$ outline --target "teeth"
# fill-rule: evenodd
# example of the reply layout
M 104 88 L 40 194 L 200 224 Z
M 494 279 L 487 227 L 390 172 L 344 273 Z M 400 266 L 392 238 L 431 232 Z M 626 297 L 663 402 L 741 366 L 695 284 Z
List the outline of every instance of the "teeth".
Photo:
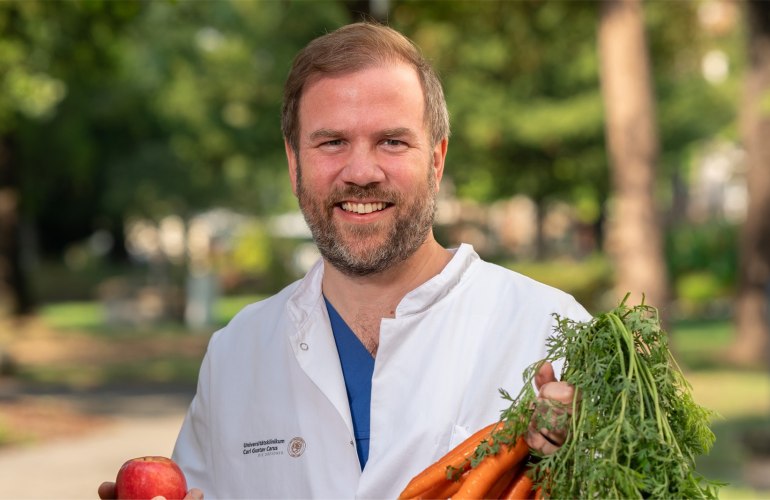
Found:
M 385 208 L 385 203 L 380 202 L 370 203 L 357 203 L 345 202 L 341 204 L 343 209 L 344 210 L 360 214 L 366 214 L 381 210 Z

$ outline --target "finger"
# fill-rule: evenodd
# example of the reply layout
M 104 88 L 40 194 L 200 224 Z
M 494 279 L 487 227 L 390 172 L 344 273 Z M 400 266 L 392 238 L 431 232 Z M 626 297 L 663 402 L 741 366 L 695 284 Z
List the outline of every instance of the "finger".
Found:
M 538 398 L 535 408 L 535 412 L 530 423 L 530 427 L 544 436 L 546 440 L 557 446 L 561 446 L 566 440 L 568 432 L 568 424 L 562 416 L 566 414 L 568 415 L 572 413 L 572 409 L 569 403 L 564 403 L 550 399 Z
M 115 482 L 102 482 L 98 488 L 98 494 L 100 499 L 105 500 L 111 500 L 116 498 L 115 486 Z
M 191 488 L 187 495 L 186 495 L 184 500 L 203 500 L 204 496 L 203 491 L 197 488 Z
M 550 400 L 567 405 L 571 404 L 575 395 L 575 391 L 573 386 L 565 382 L 558 382 L 554 381 L 543 384 L 539 389 L 538 399 L 545 400 Z
M 555 453 L 560 447 L 550 441 L 534 427 L 530 426 L 525 439 L 528 445 L 531 449 L 544 455 L 549 455 Z
M 551 444 L 557 447 L 557 448 L 562 446 L 566 440 L 567 436 L 567 429 L 558 428 L 554 427 L 540 427 L 537 431 L 543 438 Z
M 554 444 L 561 445 L 566 439 L 568 431 L 568 420 L 573 411 L 572 400 L 575 393 L 574 388 L 568 384 L 560 382 L 551 382 L 544 385 L 541 389 L 540 395 L 534 403 L 531 424 L 535 428 Z
M 553 367 L 551 363 L 545 360 L 541 365 L 535 375 L 534 379 L 536 387 L 538 390 L 545 384 L 549 382 L 555 382 L 556 379 Z

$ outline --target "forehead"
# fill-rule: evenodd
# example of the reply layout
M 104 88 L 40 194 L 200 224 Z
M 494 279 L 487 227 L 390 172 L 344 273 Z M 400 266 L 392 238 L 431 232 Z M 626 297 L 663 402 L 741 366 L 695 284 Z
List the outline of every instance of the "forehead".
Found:
M 364 123 L 367 119 L 396 120 L 407 122 L 416 120 L 422 124 L 425 105 L 423 89 L 416 69 L 405 63 L 391 63 L 340 74 L 317 76 L 307 82 L 300 102 L 299 113 L 301 133 L 310 131 L 321 124 L 325 127 L 333 126 L 335 121 L 343 123 Z

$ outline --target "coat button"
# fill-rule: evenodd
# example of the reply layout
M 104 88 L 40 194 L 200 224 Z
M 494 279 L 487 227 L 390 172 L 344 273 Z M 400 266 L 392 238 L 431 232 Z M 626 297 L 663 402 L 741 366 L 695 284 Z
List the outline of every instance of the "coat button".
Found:
M 301 350 L 306 351 L 309 349 L 309 345 L 303 342 L 299 344 Z

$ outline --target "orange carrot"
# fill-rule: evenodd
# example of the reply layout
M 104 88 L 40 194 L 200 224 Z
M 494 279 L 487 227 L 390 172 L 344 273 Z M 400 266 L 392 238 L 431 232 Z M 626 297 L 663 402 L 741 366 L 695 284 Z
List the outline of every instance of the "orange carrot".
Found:
M 475 499 L 482 498 L 502 475 L 509 469 L 518 464 L 528 456 L 529 448 L 523 437 L 519 437 L 513 446 L 502 444 L 497 454 L 486 456 L 477 466 L 470 471 L 462 486 L 453 499 Z
M 466 472 L 458 480 L 448 480 L 441 482 L 436 486 L 429 489 L 417 497 L 419 500 L 434 500 L 439 499 L 446 500 L 456 493 L 460 488 L 468 473 Z
M 436 462 L 425 469 L 411 480 L 400 494 L 399 499 L 415 498 L 430 489 L 442 484 L 443 481 L 454 482 L 447 478 L 447 467 L 451 466 L 456 468 L 460 468 L 466 460 L 469 457 L 474 453 L 478 445 L 488 437 L 497 427 L 503 425 L 500 421 L 485 427 L 472 435 L 456 446 Z
M 521 468 L 521 464 L 517 464 L 505 471 L 501 477 L 494 483 L 484 497 L 488 499 L 499 499 L 503 493 L 505 491 L 509 488 L 512 482 L 515 481 Z
M 532 498 L 533 494 L 533 488 L 532 490 L 533 483 L 532 479 L 527 475 L 527 471 L 523 467 L 522 469 L 499 498 L 503 500 L 524 500 Z
M 534 499 L 537 500 L 542 500 L 545 498 L 543 494 L 542 487 L 538 487 L 535 491 Z

